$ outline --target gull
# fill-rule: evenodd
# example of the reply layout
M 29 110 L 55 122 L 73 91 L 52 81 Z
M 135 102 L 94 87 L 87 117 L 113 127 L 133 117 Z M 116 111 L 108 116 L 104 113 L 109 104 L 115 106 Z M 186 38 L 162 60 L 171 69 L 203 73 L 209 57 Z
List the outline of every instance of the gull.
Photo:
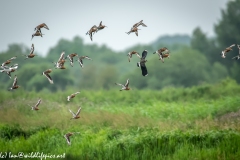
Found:
M 148 61 L 146 60 L 145 59 L 147 55 L 147 50 L 145 50 L 142 52 L 142 56 L 140 62 L 137 63 L 137 66 L 140 67 L 141 67 L 142 73 L 143 76 L 147 76 L 148 74 L 148 73 L 145 63 Z
M 91 60 L 93 60 L 87 56 L 80 56 L 77 61 L 78 61 L 81 67 L 83 68 L 84 67 L 83 62 L 82 60 L 86 58 L 86 59 Z
M 114 83 L 117 85 L 121 86 L 122 88 L 121 87 L 120 91 L 125 90 L 130 90 L 129 86 L 128 88 L 129 84 L 129 80 L 128 78 L 125 85 L 118 83 Z
M 130 59 L 131 59 L 133 54 L 135 54 L 140 58 L 141 58 L 138 52 L 135 51 L 131 51 L 133 52 L 130 52 L 126 55 L 128 55 L 128 59 L 130 63 Z
M 53 83 L 53 81 L 50 75 L 48 74 L 52 72 L 52 70 L 50 69 L 48 69 L 42 73 L 49 81 L 52 85 Z
M 70 101 L 70 99 L 74 98 L 76 95 L 80 93 L 81 92 L 78 92 L 74 93 L 67 97 L 67 101 Z
M 69 110 L 72 114 L 73 117 L 70 119 L 79 119 L 81 117 L 79 115 L 81 111 L 81 107 L 80 106 L 76 114 L 74 113 L 69 109 Z

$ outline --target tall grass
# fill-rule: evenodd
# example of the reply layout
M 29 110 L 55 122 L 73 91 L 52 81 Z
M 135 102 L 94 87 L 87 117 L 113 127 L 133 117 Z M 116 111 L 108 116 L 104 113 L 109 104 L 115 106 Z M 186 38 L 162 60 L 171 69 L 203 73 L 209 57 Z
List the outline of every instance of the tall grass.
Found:
M 39 93 L 33 92 L 25 92 L 21 89 L 13 92 L 0 91 L 0 151 L 16 153 L 19 152 L 42 152 L 54 154 L 59 154 L 66 153 L 65 159 L 140 159 L 240 159 L 240 154 L 239 150 L 240 142 L 240 121 L 232 119 L 227 121 L 223 119 L 229 118 L 225 114 L 239 110 L 239 105 L 240 101 L 239 96 L 240 88 L 238 84 L 228 79 L 214 85 L 205 85 L 189 88 L 166 88 L 160 91 L 143 90 L 119 91 L 118 89 L 105 91 L 104 90 L 94 91 L 81 90 L 79 94 L 68 103 L 67 96 L 79 90 L 70 89 L 64 92 L 60 92 L 52 93 L 44 91 Z M 75 113 L 80 105 L 82 107 L 81 118 L 77 120 L 69 120 L 72 116 L 68 109 L 72 109 Z M 68 146 L 63 136 L 68 132 L 80 132 L 80 134 L 75 134 L 71 137 L 72 145 Z M 32 111 L 31 106 L 36 104 L 38 98 L 43 99 L 38 111 Z

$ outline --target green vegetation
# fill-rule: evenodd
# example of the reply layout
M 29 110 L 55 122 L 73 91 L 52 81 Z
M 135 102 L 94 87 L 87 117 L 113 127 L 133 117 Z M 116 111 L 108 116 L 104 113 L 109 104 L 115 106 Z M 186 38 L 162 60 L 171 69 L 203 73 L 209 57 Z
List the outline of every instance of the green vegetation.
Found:
M 28 153 L 37 151 L 52 154 L 61 154 L 65 153 L 65 159 L 173 159 L 240 159 L 240 154 L 239 150 L 240 142 L 240 124 L 236 117 L 239 117 L 239 100 L 240 87 L 234 80 L 226 79 L 214 85 L 206 84 L 189 88 L 166 88 L 160 91 L 144 90 L 133 90 L 119 92 L 117 85 L 114 90 L 108 90 L 90 91 L 84 90 L 69 102 L 65 98 L 75 90 L 69 90 L 62 92 L 50 93 L 46 91 L 37 92 L 24 92 L 20 89 L 14 92 L 0 91 L 2 97 L 0 103 L 1 108 L 0 117 L 1 124 L 0 129 L 0 150 L 3 152 L 10 152 L 14 153 L 23 152 Z M 70 120 L 71 114 L 68 109 L 76 111 L 80 105 L 82 107 L 81 118 L 77 120 Z M 63 135 L 69 132 L 81 132 L 72 136 L 71 135 L 72 145 L 68 147 Z M 38 97 L 42 98 L 42 104 L 39 105 L 40 111 L 32 111 L 30 106 L 37 102 Z M 238 113 L 235 117 L 227 114 L 230 112 L 234 112 Z

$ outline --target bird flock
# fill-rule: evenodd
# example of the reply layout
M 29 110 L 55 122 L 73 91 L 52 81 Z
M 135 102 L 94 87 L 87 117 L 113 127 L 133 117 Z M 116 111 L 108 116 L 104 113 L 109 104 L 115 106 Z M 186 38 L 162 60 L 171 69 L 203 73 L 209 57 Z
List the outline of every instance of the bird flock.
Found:
M 51 62 L 54 64 L 54 68 L 57 69 L 67 69 L 64 65 L 67 59 L 68 60 L 69 60 L 71 66 L 73 67 L 74 63 L 74 57 L 77 57 L 77 60 L 79 64 L 82 69 L 84 67 L 83 63 L 83 59 L 93 60 L 90 57 L 86 56 L 80 56 L 76 53 L 72 53 L 65 56 L 65 51 L 63 51 L 60 55 L 59 60 L 55 62 Z M 146 57 L 148 52 L 149 51 L 145 50 L 142 52 L 142 56 L 136 51 L 132 51 L 127 54 L 128 58 L 129 63 L 130 62 L 133 55 L 135 55 L 140 59 L 137 63 L 137 67 L 141 67 L 142 75 L 147 77 L 148 73 L 147 68 L 145 63 L 147 62 Z M 18 68 L 18 64 L 14 64 L 10 66 L 9 65 L 11 62 L 17 58 L 17 56 L 15 56 L 3 62 L 0 66 L 2 70 L 0 70 L 1 73 L 6 73 L 9 77 L 11 80 L 11 73 L 16 71 Z M 164 63 L 164 59 L 170 57 L 170 51 L 167 47 L 163 47 L 152 53 L 154 54 L 158 54 L 160 60 Z M 93 39 L 93 35 L 99 31 L 104 29 L 104 28 L 108 26 L 103 25 L 101 20 L 100 25 L 93 25 L 90 29 L 90 30 L 85 34 L 90 36 L 91 42 Z M 34 28 L 35 33 L 33 34 L 32 35 L 32 40 L 35 36 L 39 36 L 43 37 L 43 35 L 41 29 L 45 28 L 45 29 L 49 30 L 49 28 L 45 23 L 41 23 L 43 24 L 40 24 Z M 147 25 L 143 23 L 143 19 L 133 25 L 129 31 L 125 33 L 129 34 L 134 32 L 138 37 L 138 31 L 140 26 L 147 27 Z M 50 84 L 54 84 L 54 82 L 50 74 L 53 70 L 51 69 L 47 69 L 41 73 L 43 74 L 48 80 Z M 75 114 L 71 109 L 68 109 L 72 116 L 71 120 L 74 119 L 79 119 L 80 117 L 81 108 L 80 106 Z M 118 83 L 114 83 L 120 86 L 121 87 L 120 91 L 126 90 L 127 91 L 131 89 L 129 86 L 129 80 L 128 78 L 125 84 Z M 232 44 L 232 45 L 224 49 L 220 54 L 222 58 L 226 58 L 226 54 L 230 51 L 232 51 L 232 48 L 237 45 Z M 30 52 L 28 55 L 22 55 L 25 56 L 25 60 L 33 58 L 37 56 L 34 52 L 34 44 L 32 44 Z M 12 85 L 8 90 L 10 91 L 18 89 L 20 86 L 17 82 L 17 77 L 15 74 L 14 80 Z M 66 134 L 65 133 L 64 137 L 66 140 L 68 145 L 71 145 L 70 136 L 81 132 L 70 132 Z M 41 98 L 39 98 L 37 102 L 34 106 L 31 106 L 31 109 L 37 111 L 39 110 L 39 106 L 42 102 Z M 75 97 L 77 97 L 75 96 L 81 92 L 78 91 L 66 97 L 68 102 Z M 231 59 L 234 59 L 239 60 L 240 58 L 240 45 L 238 45 L 237 46 L 239 50 L 239 54 L 236 56 Z

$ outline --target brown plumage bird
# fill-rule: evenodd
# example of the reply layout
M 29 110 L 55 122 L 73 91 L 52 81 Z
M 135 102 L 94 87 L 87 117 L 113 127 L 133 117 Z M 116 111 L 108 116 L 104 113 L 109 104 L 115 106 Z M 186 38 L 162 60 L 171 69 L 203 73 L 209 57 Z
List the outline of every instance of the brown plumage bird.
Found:
M 82 59 L 83 60 L 84 59 L 93 60 L 87 56 L 80 56 L 77 61 L 78 61 L 81 67 L 83 68 L 84 67 Z
M 12 87 L 8 90 L 12 90 L 17 89 L 21 86 L 17 85 L 17 76 L 15 75 L 14 81 Z
M 97 28 L 97 31 L 95 32 L 97 32 L 105 28 L 106 27 L 108 26 L 102 25 L 102 20 Z
M 70 119 L 79 119 L 80 117 L 80 115 L 79 115 L 81 111 L 81 107 L 80 106 L 78 110 L 75 115 L 75 113 L 73 113 L 69 108 L 70 114 L 71 112 L 73 117 Z
M 164 64 L 164 58 L 169 58 L 170 56 L 170 52 L 167 47 L 162 47 L 164 48 L 161 48 L 153 53 L 153 54 L 157 53 L 159 56 L 159 60 L 161 60 Z
M 125 90 L 130 90 L 129 84 L 129 80 L 128 78 L 125 85 L 118 83 L 114 83 L 117 85 L 121 86 L 122 88 L 121 87 L 120 91 Z
M 97 32 L 98 28 L 95 24 L 94 26 L 92 26 L 88 32 L 87 31 L 86 36 L 88 34 L 90 36 L 91 42 L 92 40 L 93 33 Z
M 73 54 L 70 54 L 66 57 L 70 60 L 70 64 L 73 68 L 73 57 L 78 56 L 77 53 L 71 53 Z
M 71 136 L 76 133 L 81 133 L 79 132 L 70 132 L 66 134 L 65 133 L 64 137 L 66 140 L 68 145 L 71 145 L 70 136 Z
M 234 45 L 236 44 L 232 44 L 232 45 L 226 48 L 222 51 L 220 55 L 221 55 L 222 58 L 226 58 L 226 53 L 232 50 L 232 47 L 236 46 Z
M 41 28 L 45 28 L 45 29 L 49 30 L 48 26 L 44 23 L 41 24 L 37 25 L 39 26 L 36 26 L 34 30 L 37 31 L 39 31 L 41 34 Z
M 67 97 L 67 101 L 70 101 L 70 99 L 74 98 L 76 95 L 80 93 L 81 92 L 78 92 L 74 93 Z
M 49 74 L 53 71 L 50 69 L 48 69 L 42 73 L 49 81 L 52 85 L 53 84 L 53 80 Z
M 40 98 L 37 103 L 36 102 L 35 106 L 32 106 L 32 110 L 39 110 L 38 106 L 39 106 L 42 100 Z
M 135 32 L 136 36 L 138 36 L 138 30 L 141 30 L 136 27 L 132 27 L 134 28 L 130 28 L 132 29 L 128 32 L 126 32 L 128 35 L 133 32 Z
M 133 27 L 134 28 L 135 27 L 139 27 L 141 24 L 143 27 L 147 27 L 147 25 L 143 23 L 143 20 L 142 20 L 139 22 L 134 24 Z
M 34 44 L 32 44 L 30 54 L 28 55 L 24 55 L 26 56 L 25 60 L 29 58 L 32 58 L 38 55 L 34 54 Z
M 128 55 L 128 59 L 130 63 L 130 59 L 132 58 L 132 55 L 135 55 L 139 57 L 140 59 L 141 57 L 138 52 L 134 51 L 133 51 L 131 52 L 130 52 L 126 55 Z
M 34 36 L 40 36 L 43 37 L 41 36 L 45 34 L 43 34 L 38 30 L 33 34 L 32 35 L 32 40 Z
M 18 57 L 16 56 L 13 57 L 9 59 L 3 63 L 2 62 L 1 67 L 5 67 L 3 66 L 10 64 L 12 60 L 16 59 Z

